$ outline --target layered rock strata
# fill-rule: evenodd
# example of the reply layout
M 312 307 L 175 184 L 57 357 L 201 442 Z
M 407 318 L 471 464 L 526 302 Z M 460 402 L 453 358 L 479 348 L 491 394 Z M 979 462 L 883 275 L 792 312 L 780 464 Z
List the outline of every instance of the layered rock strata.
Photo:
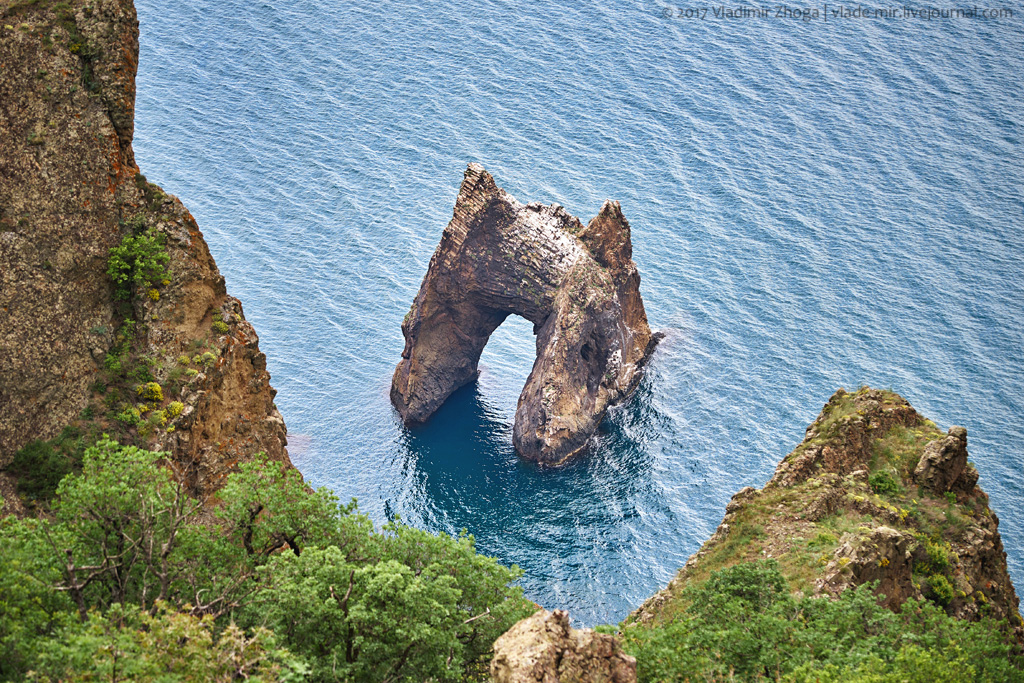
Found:
M 598 633 L 590 629 L 575 630 L 570 627 L 567 613 L 559 609 L 552 612 L 542 610 L 518 622 L 494 643 L 494 655 L 490 666 L 493 683 L 636 683 L 636 659 L 622 652 L 616 637 Z
M 684 584 L 705 579 L 711 571 L 739 562 L 767 558 L 776 559 L 793 588 L 809 595 L 834 596 L 849 588 L 872 582 L 887 605 L 899 605 L 909 598 L 934 600 L 954 616 L 973 620 L 985 615 L 1007 620 L 1023 635 L 1018 599 L 1009 576 L 997 518 L 988 506 L 988 497 L 977 484 L 978 472 L 968 461 L 966 428 L 954 426 L 944 433 L 895 393 L 864 388 L 852 394 L 839 390 L 825 406 L 796 449 L 782 461 L 764 489 L 744 488 L 728 503 L 723 523 L 670 583 L 631 615 L 629 622 L 653 622 L 670 617 L 679 608 L 677 597 Z
M 175 394 L 145 407 L 157 411 L 176 399 L 184 406 L 165 413 L 167 424 L 154 420 L 144 445 L 169 450 L 189 468 L 191 484 L 198 490 L 214 487 L 232 463 L 260 450 L 287 462 L 285 426 L 273 402 L 274 394 L 255 330 L 243 317 L 240 301 L 230 296 L 193 216 L 176 200 L 140 175 L 132 149 L 139 25 L 131 0 L 0 1 L 0 468 L 29 440 L 51 438 L 84 413 L 106 410 L 97 392 L 114 362 L 106 360 L 120 330 L 132 336 L 132 355 L 165 390 L 176 382 Z M 169 257 L 169 276 L 148 290 L 136 287 L 127 310 L 115 300 L 113 283 L 106 272 L 109 251 L 133 230 L 159 235 Z M 125 395 L 121 399 L 130 404 L 139 398 Z
M 446 227 L 413 304 L 402 325 L 406 343 L 392 381 L 391 399 L 404 421 L 409 425 L 425 421 L 457 388 L 475 379 L 480 355 L 491 333 L 512 313 L 533 322 L 538 356 L 517 404 L 513 434 L 514 447 L 522 457 L 546 464 L 557 464 L 583 449 L 610 405 L 626 396 L 639 382 L 641 370 L 658 337 L 650 332 L 639 289 L 640 277 L 632 258 L 630 228 L 617 202 L 606 201 L 598 215 L 586 225 L 557 205 L 521 204 L 501 189 L 479 164 L 468 165 L 450 224 Z

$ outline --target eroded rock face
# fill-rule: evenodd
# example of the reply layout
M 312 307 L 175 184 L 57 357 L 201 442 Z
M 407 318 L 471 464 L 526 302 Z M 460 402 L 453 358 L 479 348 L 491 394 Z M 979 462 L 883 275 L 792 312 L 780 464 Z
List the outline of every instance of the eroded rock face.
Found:
M 156 380 L 166 384 L 181 355 L 212 354 L 207 360 L 187 366 L 198 371 L 181 390 L 182 414 L 147 438 L 146 446 L 170 449 L 188 468 L 192 485 L 198 490 L 214 488 L 231 464 L 260 450 L 287 462 L 284 425 L 273 403 L 274 394 L 254 329 L 245 321 L 239 301 L 231 297 L 195 221 L 182 204 L 139 175 L 132 149 L 139 22 L 131 0 L 16 3 L 0 0 L 0 431 L 0 469 L 30 440 L 52 438 L 96 398 L 90 387 L 103 376 L 103 361 L 125 316 L 119 314 L 106 268 L 109 250 L 126 234 L 126 221 L 140 221 L 165 237 L 171 275 L 153 298 L 137 291 L 131 315 L 137 321 L 135 350 L 146 355 Z M 228 329 L 211 329 L 216 314 Z
M 456 389 L 476 378 L 479 357 L 490 335 L 512 313 L 533 321 L 538 356 L 518 403 L 512 440 L 521 457 L 555 465 L 582 449 L 609 406 L 627 395 L 639 382 L 642 366 L 658 337 L 650 332 L 639 290 L 640 277 L 632 259 L 630 229 L 617 202 L 605 202 L 598 216 L 585 226 L 557 205 L 521 204 L 497 186 L 491 176 L 480 166 L 472 163 L 465 173 L 451 221 L 445 229 L 411 309 L 402 324 L 406 344 L 392 381 L 391 399 L 407 425 L 425 421 Z
M 495 641 L 491 670 L 493 683 L 636 683 L 636 659 L 622 652 L 618 641 L 614 636 L 597 633 L 590 629 L 575 630 L 570 627 L 567 612 L 560 610 L 552 612 L 541 610 L 518 623 Z
M 967 431 L 964 427 L 955 426 L 950 428 L 947 436 L 943 439 L 934 441 L 928 444 L 914 471 L 914 478 L 917 483 L 939 493 L 943 493 L 957 490 L 968 494 L 978 482 L 978 472 L 968 463 L 967 442 Z
M 886 597 L 883 603 L 896 608 L 909 598 L 933 600 L 953 616 L 975 620 L 986 614 L 1007 620 L 1024 643 L 1024 624 L 998 529 L 998 518 L 988 506 L 988 496 L 977 486 L 978 472 L 967 461 L 967 429 L 954 425 L 945 434 L 897 394 L 865 387 L 853 393 L 839 389 L 806 431 L 805 439 L 781 462 L 764 489 L 744 488 L 728 503 L 724 519 L 712 537 L 695 553 L 672 581 L 631 615 L 631 622 L 644 623 L 659 620 L 689 581 L 705 577 L 710 569 L 756 559 L 777 559 L 784 572 L 795 566 L 800 570 L 788 576 L 791 588 L 812 595 L 835 596 L 850 588 L 877 581 L 875 592 Z

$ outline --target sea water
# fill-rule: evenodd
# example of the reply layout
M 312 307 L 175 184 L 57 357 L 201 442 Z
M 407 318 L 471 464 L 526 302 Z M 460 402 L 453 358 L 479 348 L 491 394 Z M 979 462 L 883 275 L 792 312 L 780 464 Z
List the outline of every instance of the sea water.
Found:
M 181 198 L 196 217 L 229 287 L 258 331 L 288 427 L 290 456 L 308 480 L 358 503 L 378 523 L 394 518 L 435 531 L 473 533 L 480 551 L 523 568 L 526 595 L 548 608 L 568 608 L 578 623 L 616 622 L 663 585 L 714 530 L 735 490 L 763 485 L 837 387 L 891 387 L 942 427 L 967 426 L 970 452 L 997 515 L 1015 581 L 1024 580 L 1024 365 L 1024 153 L 1024 5 L 988 17 L 848 16 L 831 6 L 675 5 L 643 1 L 575 2 L 500 0 L 445 2 L 137 0 L 142 34 L 134 150 L 147 177 Z M 479 380 L 457 392 L 423 428 L 405 429 L 388 401 L 391 374 L 404 346 L 400 328 L 451 212 L 466 163 L 480 162 L 518 200 L 561 204 L 587 222 L 606 199 L 619 200 L 632 228 L 634 255 L 651 326 L 667 334 L 637 392 L 605 418 L 588 456 L 557 470 L 542 470 L 518 460 L 510 444 L 514 408 L 536 353 L 530 323 L 510 317 L 484 349 Z

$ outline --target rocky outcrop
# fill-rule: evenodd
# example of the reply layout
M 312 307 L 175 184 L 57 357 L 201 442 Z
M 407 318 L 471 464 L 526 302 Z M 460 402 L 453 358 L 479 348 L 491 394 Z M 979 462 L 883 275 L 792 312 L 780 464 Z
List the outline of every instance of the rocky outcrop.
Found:
M 979 476 L 974 467 L 968 463 L 967 444 L 967 430 L 962 427 L 952 427 L 945 438 L 931 442 L 926 447 L 924 453 L 914 470 L 913 477 L 918 484 L 940 494 L 955 491 L 969 494 L 976 486 Z
M 996 515 L 989 509 L 987 496 L 977 485 L 978 473 L 967 460 L 967 430 L 954 425 L 945 433 L 919 414 L 903 398 L 891 392 L 863 388 L 853 394 L 839 390 L 824 407 L 799 446 L 784 459 L 764 489 L 745 488 L 734 496 L 718 529 L 668 585 L 631 615 L 630 623 L 654 622 L 674 611 L 678 595 L 687 582 L 704 580 L 712 571 L 739 562 L 765 558 L 776 559 L 793 588 L 810 595 L 836 595 L 849 588 L 876 581 L 876 593 L 885 596 L 885 604 L 898 605 L 910 598 L 934 600 L 953 616 L 975 620 L 986 614 L 1007 620 L 1023 635 L 1018 599 L 1009 576 Z
M 567 612 L 559 610 L 552 612 L 542 610 L 522 620 L 496 640 L 491 665 L 491 675 L 494 683 L 636 683 L 636 659 L 623 653 L 616 638 L 611 635 L 597 633 L 590 629 L 577 630 L 570 627 Z
M 195 221 L 179 201 L 146 181 L 135 164 L 132 146 L 139 23 L 131 0 L 0 1 L 0 413 L 0 468 L 29 440 L 51 438 L 69 423 L 88 419 L 113 432 L 124 426 L 109 416 L 139 404 L 130 387 L 141 378 L 162 383 L 164 398 L 143 406 L 167 421 L 151 420 L 151 429 L 129 424 L 127 436 L 152 447 L 166 447 L 190 467 L 192 484 L 198 489 L 212 487 L 234 461 L 260 450 L 286 461 L 284 424 L 273 403 L 274 394 L 254 329 L 243 317 L 240 303 L 230 296 Z M 109 251 L 127 234 L 150 230 L 161 237 L 169 257 L 169 276 L 147 290 L 136 286 L 129 304 L 117 301 L 106 270 Z M 127 368 L 106 359 L 125 336 L 130 335 L 130 353 L 122 354 Z M 111 398 L 117 374 L 128 389 Z M 165 411 L 174 400 L 185 406 Z
M 472 163 L 466 170 L 450 224 L 445 229 L 411 309 L 402 324 L 406 344 L 392 381 L 391 399 L 407 425 L 425 421 L 457 388 L 475 379 L 479 357 L 490 335 L 512 313 L 533 321 L 538 356 L 518 402 L 512 439 L 521 457 L 554 465 L 582 450 L 610 405 L 626 396 L 638 383 L 643 365 L 658 337 L 650 332 L 639 290 L 640 278 L 632 258 L 630 229 L 618 203 L 608 201 L 586 227 L 558 205 L 522 204 L 497 187 L 492 177 L 480 166 Z

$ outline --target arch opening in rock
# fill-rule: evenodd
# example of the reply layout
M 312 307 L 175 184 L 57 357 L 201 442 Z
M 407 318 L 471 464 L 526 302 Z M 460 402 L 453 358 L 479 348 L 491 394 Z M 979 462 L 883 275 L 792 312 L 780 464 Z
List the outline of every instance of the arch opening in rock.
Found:
M 521 204 L 501 189 L 480 165 L 470 164 L 464 175 L 451 222 L 446 227 L 413 304 L 402 325 L 406 344 L 392 381 L 391 398 L 406 425 L 425 421 L 453 391 L 476 378 L 480 356 L 489 338 L 508 315 L 520 315 L 534 324 L 537 357 L 517 404 L 513 434 L 514 447 L 522 457 L 546 464 L 558 464 L 583 449 L 609 406 L 627 396 L 640 380 L 642 368 L 660 335 L 650 333 L 639 289 L 640 277 L 632 258 L 630 229 L 617 202 L 606 201 L 597 217 L 585 226 L 558 205 Z

